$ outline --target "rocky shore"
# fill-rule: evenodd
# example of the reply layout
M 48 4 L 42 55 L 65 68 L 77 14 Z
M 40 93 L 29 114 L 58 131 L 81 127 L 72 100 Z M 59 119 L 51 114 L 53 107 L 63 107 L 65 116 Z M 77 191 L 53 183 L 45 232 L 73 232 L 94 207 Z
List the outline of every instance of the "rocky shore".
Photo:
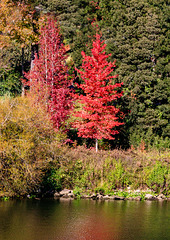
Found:
M 164 194 L 154 195 L 153 195 L 149 193 L 143 194 L 143 196 L 140 196 L 140 195 L 132 197 L 128 196 L 127 197 L 115 195 L 106 195 L 98 193 L 94 193 L 89 195 L 87 194 L 81 194 L 77 195 L 73 193 L 73 190 L 63 189 L 65 190 L 63 190 L 59 192 L 55 192 L 53 195 L 54 199 L 65 199 L 70 200 L 79 199 L 83 199 L 100 200 L 132 200 L 137 201 L 146 200 L 153 201 L 151 200 L 164 201 L 170 201 L 170 197 L 166 197 Z

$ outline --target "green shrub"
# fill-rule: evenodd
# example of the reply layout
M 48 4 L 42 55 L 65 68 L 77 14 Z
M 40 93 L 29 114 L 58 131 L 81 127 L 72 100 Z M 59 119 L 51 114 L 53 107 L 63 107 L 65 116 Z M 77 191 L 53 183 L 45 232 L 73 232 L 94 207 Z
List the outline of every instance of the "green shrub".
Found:
M 52 190 L 60 191 L 62 188 L 62 184 L 63 170 L 59 168 L 60 169 L 55 169 L 53 168 L 49 170 L 45 173 L 45 177 L 44 175 L 42 186 L 43 184 L 43 191 L 54 191 Z
M 163 192 L 165 190 L 167 178 L 168 178 L 168 170 L 167 166 L 164 165 L 160 162 L 156 162 L 156 163 L 151 170 L 151 168 L 147 168 L 146 172 L 148 172 L 148 175 L 146 177 L 146 183 L 148 186 L 150 188 L 159 193 L 160 191 Z
M 78 187 L 75 187 L 73 191 L 73 193 L 76 197 L 78 199 L 82 198 L 81 197 L 82 189 Z
M 45 166 L 46 162 L 52 155 L 50 151 L 51 147 L 51 143 L 55 138 L 55 134 L 51 124 L 48 116 L 45 112 L 40 106 L 36 106 L 32 104 L 31 99 L 19 97 L 14 99 L 8 98 L 1 98 L 0 101 L 0 172 L 1 178 L 0 191 L 7 192 L 13 195 L 25 195 L 39 188 L 39 184 L 41 180 L 42 173 L 41 169 Z
M 21 75 L 20 73 L 13 70 L 0 69 L 0 96 L 8 95 L 13 97 L 21 94 L 21 82 L 20 77 L 21 79 Z
M 108 185 L 110 190 L 113 189 L 127 186 L 129 183 L 127 174 L 120 160 L 116 161 L 115 159 L 108 161 L 110 160 L 106 159 L 105 164 L 104 170 L 105 174 L 104 179 L 107 179 Z

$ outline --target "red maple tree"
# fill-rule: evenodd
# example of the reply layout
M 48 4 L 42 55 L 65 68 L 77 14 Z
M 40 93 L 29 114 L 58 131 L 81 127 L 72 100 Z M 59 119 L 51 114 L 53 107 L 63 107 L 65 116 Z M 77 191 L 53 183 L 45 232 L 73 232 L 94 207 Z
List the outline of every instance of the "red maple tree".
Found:
M 58 22 L 51 17 L 48 17 L 42 27 L 40 32 L 39 51 L 38 55 L 36 54 L 33 62 L 33 66 L 30 72 L 26 73 L 25 76 L 28 80 L 25 84 L 30 86 L 30 95 L 34 95 L 34 99 L 38 102 L 43 103 L 47 108 L 50 113 L 55 129 L 58 130 L 66 127 L 66 121 L 72 108 L 72 101 L 69 87 L 71 84 L 70 76 L 68 76 L 68 68 L 65 62 L 67 55 L 65 47 L 62 42 Z
M 98 140 L 103 138 L 108 139 L 114 139 L 113 135 L 117 134 L 119 131 L 112 129 L 115 127 L 124 124 L 118 121 L 117 115 L 120 110 L 113 105 L 114 100 L 121 97 L 123 93 L 118 93 L 117 88 L 121 87 L 123 83 L 117 83 L 113 84 L 113 78 L 117 78 L 117 75 L 110 75 L 113 71 L 115 66 L 115 62 L 108 62 L 107 59 L 110 55 L 107 55 L 105 51 L 106 45 L 101 39 L 101 35 L 96 34 L 95 39 L 93 42 L 93 47 L 91 50 L 91 56 L 87 56 L 84 52 L 82 52 L 83 62 L 80 70 L 76 69 L 80 75 L 84 83 L 76 86 L 83 90 L 83 94 L 75 94 L 75 97 L 79 100 L 82 105 L 82 109 L 74 114 L 78 118 L 74 125 L 78 130 L 78 137 L 96 139 L 96 152 L 98 148 Z

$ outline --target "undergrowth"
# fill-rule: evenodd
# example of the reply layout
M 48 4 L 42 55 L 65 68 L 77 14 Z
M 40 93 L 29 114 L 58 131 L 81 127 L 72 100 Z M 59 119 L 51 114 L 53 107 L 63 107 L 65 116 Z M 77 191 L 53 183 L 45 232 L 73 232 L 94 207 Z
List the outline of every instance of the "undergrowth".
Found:
M 83 192 L 89 193 L 96 192 L 107 194 L 113 193 L 116 190 L 123 189 L 124 193 L 129 186 L 132 189 L 150 189 L 156 193 L 163 193 L 170 196 L 170 154 L 169 150 L 160 151 L 152 149 L 151 151 L 145 149 L 141 147 L 136 150 L 132 148 L 126 151 L 120 149 L 110 150 L 101 150 L 96 153 L 94 149 L 88 149 L 84 146 L 77 146 L 76 144 L 71 147 L 62 144 L 64 137 L 62 134 L 56 134 L 49 120 L 49 116 L 45 112 L 39 105 L 35 106 L 26 98 L 16 98 L 14 99 L 0 99 L 0 197 L 22 196 L 42 194 L 46 192 L 50 192 L 59 191 L 64 188 L 73 189 L 78 197 Z

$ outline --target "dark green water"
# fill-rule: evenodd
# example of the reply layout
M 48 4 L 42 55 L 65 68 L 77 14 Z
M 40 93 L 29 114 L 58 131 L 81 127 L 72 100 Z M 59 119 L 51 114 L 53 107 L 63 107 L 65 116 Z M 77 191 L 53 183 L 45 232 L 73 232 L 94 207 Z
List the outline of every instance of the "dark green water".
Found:
M 0 240 L 170 240 L 170 202 L 149 202 L 121 201 L 99 202 L 88 200 L 59 201 L 59 200 L 19 200 L 15 201 L 0 202 Z

